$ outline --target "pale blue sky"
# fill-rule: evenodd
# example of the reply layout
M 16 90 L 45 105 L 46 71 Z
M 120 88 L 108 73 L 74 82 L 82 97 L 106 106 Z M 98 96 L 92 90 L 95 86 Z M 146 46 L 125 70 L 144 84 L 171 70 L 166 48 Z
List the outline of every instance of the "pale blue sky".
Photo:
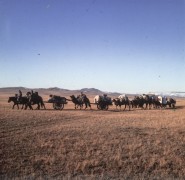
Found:
M 19 86 L 34 88 L 39 88 L 58 87 L 67 89 L 96 88 L 106 91 L 112 91 L 132 93 L 138 92 L 161 91 L 185 91 L 185 0 L 0 0 L 0 87 Z

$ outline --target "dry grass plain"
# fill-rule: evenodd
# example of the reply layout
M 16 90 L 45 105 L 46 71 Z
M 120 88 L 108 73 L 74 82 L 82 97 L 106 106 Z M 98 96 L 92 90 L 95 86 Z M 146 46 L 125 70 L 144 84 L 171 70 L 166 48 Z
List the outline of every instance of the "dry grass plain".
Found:
M 140 109 L 128 111 L 116 111 L 115 106 L 111 107 L 109 111 L 98 111 L 93 105 L 93 110 L 75 110 L 71 103 L 67 104 L 63 111 L 52 110 L 51 104 L 46 104 L 48 110 L 23 110 L 11 109 L 12 104 L 8 104 L 7 101 L 9 94 L 0 93 L 0 179 L 185 179 L 185 99 L 177 99 L 177 109 L 143 110 Z M 44 95 L 44 100 L 48 97 Z

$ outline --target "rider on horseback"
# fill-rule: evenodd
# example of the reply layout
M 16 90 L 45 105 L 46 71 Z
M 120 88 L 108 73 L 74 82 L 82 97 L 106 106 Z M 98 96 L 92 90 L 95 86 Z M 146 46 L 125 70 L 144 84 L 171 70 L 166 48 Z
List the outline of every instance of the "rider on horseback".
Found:
M 19 101 L 19 103 L 22 99 L 22 93 L 20 89 L 19 92 L 19 96 L 17 97 L 17 101 Z
M 15 98 L 17 99 L 18 102 L 18 94 L 15 94 Z

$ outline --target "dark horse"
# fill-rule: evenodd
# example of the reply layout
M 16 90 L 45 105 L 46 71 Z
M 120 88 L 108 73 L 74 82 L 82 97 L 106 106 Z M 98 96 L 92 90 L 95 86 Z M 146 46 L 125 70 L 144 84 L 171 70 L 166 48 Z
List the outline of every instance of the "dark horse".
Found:
M 75 109 L 79 107 L 80 107 L 80 110 L 83 106 L 84 103 L 85 105 L 85 109 L 89 106 L 91 109 L 91 105 L 89 99 L 85 96 L 81 97 L 81 96 L 76 97 L 73 95 L 71 96 L 70 96 L 72 101 L 75 105 Z
M 124 109 L 122 110 L 125 110 L 128 105 L 129 109 L 130 112 L 130 103 L 129 99 L 122 99 L 122 100 L 118 98 L 115 99 L 114 100 L 113 98 L 112 103 L 113 101 L 116 106 L 116 110 L 118 105 L 119 106 L 121 111 L 121 106 L 124 105 L 125 105 Z
M 24 105 L 26 109 L 28 105 L 30 109 L 34 109 L 31 107 L 32 106 L 28 104 L 29 101 L 27 97 L 21 97 L 20 101 L 18 101 L 17 97 L 13 96 L 14 97 L 9 97 L 8 102 L 8 103 L 13 102 L 14 103 L 12 109 L 14 109 L 14 106 L 17 105 L 17 109 L 19 109 L 19 104 L 23 105 L 22 106 L 21 110 L 22 108 L 23 110 Z
M 40 108 L 40 106 L 44 108 L 45 109 L 46 109 L 42 98 L 43 97 L 39 96 L 37 92 L 33 93 L 29 92 L 27 92 L 28 101 L 29 101 L 27 104 L 28 106 L 31 105 L 37 104 L 37 108 L 35 108 L 39 110 Z M 25 107 L 27 108 L 27 106 Z

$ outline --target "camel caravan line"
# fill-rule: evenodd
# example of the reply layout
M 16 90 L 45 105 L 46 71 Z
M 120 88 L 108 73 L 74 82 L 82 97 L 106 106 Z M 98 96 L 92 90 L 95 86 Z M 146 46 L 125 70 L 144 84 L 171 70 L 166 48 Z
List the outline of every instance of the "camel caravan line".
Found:
M 64 109 L 64 105 L 65 105 L 70 101 L 74 104 L 74 108 L 77 109 L 85 109 L 89 108 L 92 109 L 91 104 L 96 105 L 97 109 L 100 110 L 108 110 L 110 106 L 115 105 L 116 109 L 123 110 L 127 109 L 129 110 L 132 108 L 136 108 L 149 109 L 154 108 L 156 109 L 169 107 L 170 108 L 175 108 L 176 102 L 176 100 L 172 98 L 168 98 L 164 96 L 152 95 L 144 94 L 137 96 L 136 95 L 133 99 L 129 99 L 127 95 L 124 94 L 117 97 L 118 98 L 111 99 L 113 98 L 107 96 L 107 94 L 100 95 L 96 95 L 94 98 L 94 102 L 92 104 L 88 98 L 82 91 L 81 94 L 77 96 L 73 95 L 70 96 L 70 99 L 63 97 L 55 95 L 50 95 L 48 101 L 43 101 L 43 98 L 36 92 L 30 91 L 32 92 L 27 92 L 25 96 L 22 96 L 22 93 L 19 89 L 19 94 L 15 94 L 15 96 L 9 97 L 8 102 L 13 102 L 12 110 L 16 105 L 18 110 L 19 109 L 19 105 L 22 105 L 21 109 L 25 109 L 29 108 L 29 109 L 33 110 L 32 104 L 33 105 L 37 105 L 37 110 L 42 109 L 40 108 L 46 109 L 46 108 L 45 104 L 50 103 L 54 104 L 53 105 L 53 109 L 58 110 L 60 110 Z

